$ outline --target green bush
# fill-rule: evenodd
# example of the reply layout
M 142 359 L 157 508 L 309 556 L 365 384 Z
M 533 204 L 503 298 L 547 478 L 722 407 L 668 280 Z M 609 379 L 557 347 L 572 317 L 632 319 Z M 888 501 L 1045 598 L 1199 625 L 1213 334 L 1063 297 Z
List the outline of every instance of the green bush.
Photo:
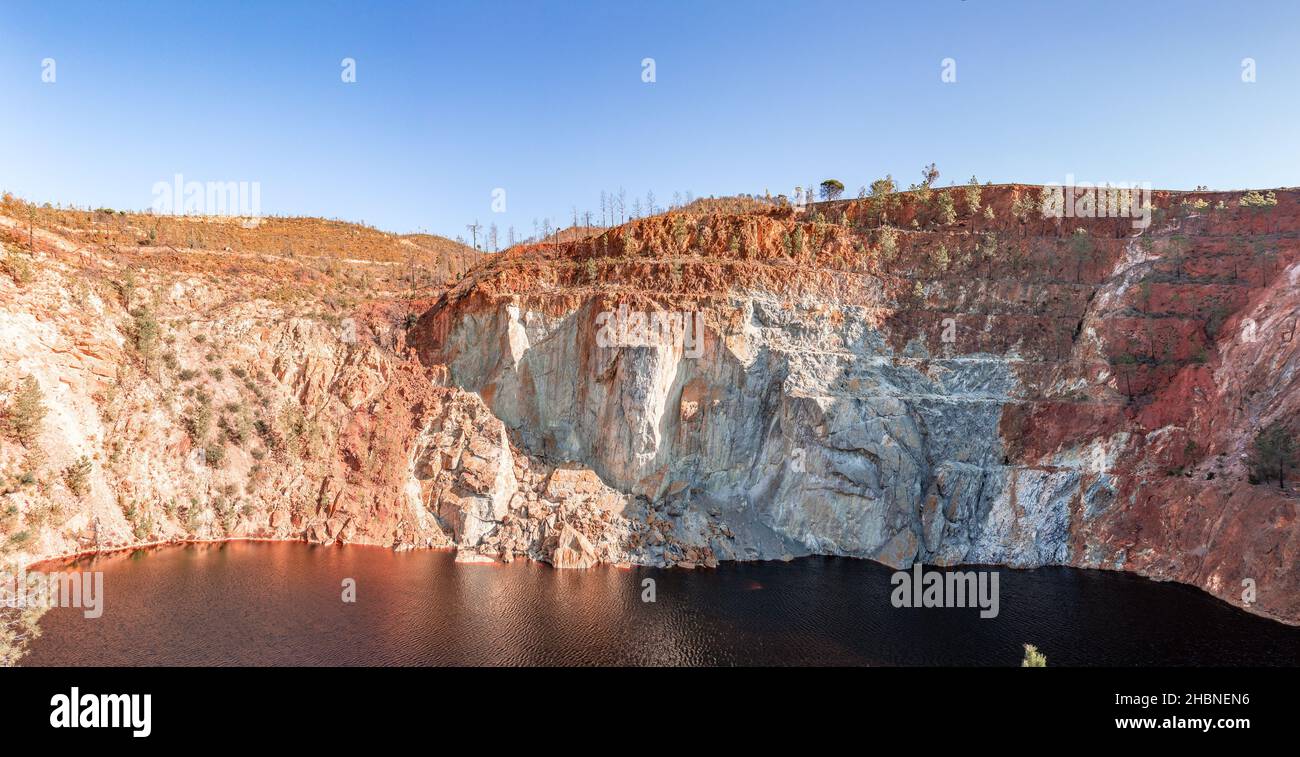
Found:
M 34 445 L 41 431 L 44 418 L 48 411 L 43 402 L 43 394 L 37 381 L 33 376 L 27 375 L 20 383 L 5 417 L 6 430 L 11 436 L 25 446 L 30 447 Z
M 936 269 L 942 272 L 947 270 L 950 264 L 950 258 L 946 245 L 940 244 L 932 257 L 932 261 Z
M 1257 434 L 1252 444 L 1249 462 L 1252 479 L 1262 483 L 1276 479 L 1280 488 L 1284 488 L 1288 471 L 1297 466 L 1297 448 L 1294 436 L 1279 422 L 1274 422 Z
M 83 497 L 89 490 L 89 478 L 94 466 L 88 457 L 82 455 L 77 461 L 63 469 L 63 479 L 69 490 L 77 497 Z
M 972 176 L 965 190 L 965 199 L 968 210 L 972 216 L 979 212 L 981 203 L 982 194 L 982 190 L 975 176 Z
M 148 307 L 143 306 L 132 312 L 133 320 L 130 331 L 131 342 L 138 353 L 146 360 L 150 359 L 155 353 L 159 342 L 161 329 L 159 324 L 152 312 Z
M 890 228 L 886 228 L 881 230 L 878 236 L 880 255 L 881 260 L 888 262 L 893 260 L 898 253 L 897 238 L 897 232 Z
M 941 225 L 950 225 L 955 223 L 957 216 L 955 204 L 950 192 L 942 191 L 936 193 L 935 198 L 934 221 Z
M 214 468 L 219 468 L 223 464 L 225 452 L 224 448 L 219 444 L 212 444 L 204 447 L 204 461 L 207 466 Z
M 183 418 L 182 422 L 187 432 L 196 442 L 205 438 L 211 427 L 212 413 L 210 406 L 200 401 L 187 416 Z
M 1271 208 L 1276 206 L 1278 202 L 1275 193 L 1271 191 L 1264 193 L 1256 191 L 1249 191 L 1242 196 L 1239 202 L 1240 206 L 1253 209 L 1260 210 Z
M 4 257 L 0 261 L 0 268 L 20 287 L 30 283 L 35 279 L 36 274 L 34 266 L 23 254 L 5 249 Z

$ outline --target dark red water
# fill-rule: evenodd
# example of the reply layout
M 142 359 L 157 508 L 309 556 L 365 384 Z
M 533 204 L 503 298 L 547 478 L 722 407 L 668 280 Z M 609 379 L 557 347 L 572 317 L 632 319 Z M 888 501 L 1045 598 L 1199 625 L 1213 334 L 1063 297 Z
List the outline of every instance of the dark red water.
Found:
M 51 610 L 42 620 L 43 633 L 24 663 L 43 665 L 1017 665 L 1025 642 L 1037 644 L 1052 665 L 1300 665 L 1300 630 L 1244 613 L 1188 586 L 1154 582 L 1124 574 L 1057 568 L 1000 572 L 1000 615 L 981 620 L 977 609 L 895 609 L 890 602 L 890 569 L 862 560 L 811 557 L 787 563 L 726 564 L 714 570 L 599 569 L 567 572 L 523 561 L 507 565 L 457 565 L 450 554 L 424 551 L 399 553 L 372 547 L 319 547 L 289 543 L 232 543 L 152 549 L 81 560 L 76 569 L 104 571 L 104 617 L 87 620 L 77 608 Z M 356 579 L 356 603 L 341 601 L 344 578 Z M 656 580 L 656 603 L 641 601 L 644 578 Z

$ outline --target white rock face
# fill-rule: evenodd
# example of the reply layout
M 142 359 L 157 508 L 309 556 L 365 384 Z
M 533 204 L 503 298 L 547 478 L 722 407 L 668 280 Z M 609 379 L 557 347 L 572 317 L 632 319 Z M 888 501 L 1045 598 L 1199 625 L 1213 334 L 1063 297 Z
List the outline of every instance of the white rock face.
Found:
M 1006 467 L 999 427 L 1003 405 L 1018 398 L 1014 358 L 980 355 L 932 359 L 916 344 L 896 355 L 862 310 L 849 309 L 832 318 L 818 302 L 791 308 L 763 295 L 741 296 L 708 311 L 703 353 L 692 359 L 673 339 L 641 345 L 601 346 L 596 337 L 596 308 L 590 301 L 560 316 L 529 312 L 513 301 L 463 318 L 452 328 L 440 351 L 455 385 L 480 394 L 530 453 L 589 465 L 606 483 L 639 499 L 648 510 L 668 515 L 679 539 L 710 547 L 719 559 L 767 559 L 789 554 L 816 553 L 867 557 L 893 565 L 972 562 L 1032 565 L 1068 562 L 1072 501 L 1107 502 L 1105 486 L 1081 492 L 1079 467 L 1090 463 L 1087 454 L 1055 471 Z M 652 556 L 671 562 L 670 552 Z

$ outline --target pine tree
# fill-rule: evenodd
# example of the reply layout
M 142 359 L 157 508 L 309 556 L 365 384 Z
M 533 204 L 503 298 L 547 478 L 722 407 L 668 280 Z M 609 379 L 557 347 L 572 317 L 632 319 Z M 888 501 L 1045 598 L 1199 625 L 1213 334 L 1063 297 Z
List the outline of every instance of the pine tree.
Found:
M 43 403 L 43 394 L 37 381 L 33 376 L 29 375 L 23 379 L 14 395 L 12 404 L 6 415 L 6 426 L 10 434 L 25 446 L 31 447 L 40 433 L 43 419 L 48 412 Z
M 1297 448 L 1294 437 L 1280 422 L 1274 422 L 1257 434 L 1253 442 L 1249 461 L 1252 477 L 1257 481 L 1262 483 L 1277 479 L 1279 488 L 1285 488 L 1285 482 L 1288 470 L 1297 467 Z

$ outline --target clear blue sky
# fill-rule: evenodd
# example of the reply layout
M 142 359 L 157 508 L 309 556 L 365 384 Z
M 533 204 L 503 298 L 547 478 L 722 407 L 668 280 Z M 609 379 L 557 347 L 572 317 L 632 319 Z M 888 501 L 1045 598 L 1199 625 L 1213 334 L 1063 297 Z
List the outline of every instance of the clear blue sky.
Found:
M 789 191 L 794 185 L 836 176 L 852 189 L 888 172 L 905 185 L 919 179 L 922 164 L 937 162 L 943 184 L 973 175 L 995 181 L 1149 181 L 1158 187 L 1270 187 L 1300 184 L 1300 2 L 1038 2 L 935 0 L 830 3 L 582 2 L 367 3 L 363 2 L 72 2 L 5 0 L 0 27 L 0 187 L 34 200 L 141 209 L 151 205 L 153 184 L 181 173 L 192 181 L 260 181 L 263 213 L 335 216 L 402 232 L 423 229 L 456 237 L 473 218 L 530 234 L 533 218 L 568 222 L 571 206 L 596 211 L 601 190 L 653 191 L 662 205 L 678 190 L 698 196 Z M 340 60 L 357 59 L 357 83 L 340 82 Z M 41 83 L 43 58 L 56 59 L 57 83 Z M 507 213 L 491 212 L 491 191 L 507 190 Z M 1241 60 L 1257 61 L 1257 82 L 1241 82 Z M 957 82 L 941 82 L 941 60 L 955 59 Z M 645 56 L 656 59 L 656 83 L 640 81 Z

